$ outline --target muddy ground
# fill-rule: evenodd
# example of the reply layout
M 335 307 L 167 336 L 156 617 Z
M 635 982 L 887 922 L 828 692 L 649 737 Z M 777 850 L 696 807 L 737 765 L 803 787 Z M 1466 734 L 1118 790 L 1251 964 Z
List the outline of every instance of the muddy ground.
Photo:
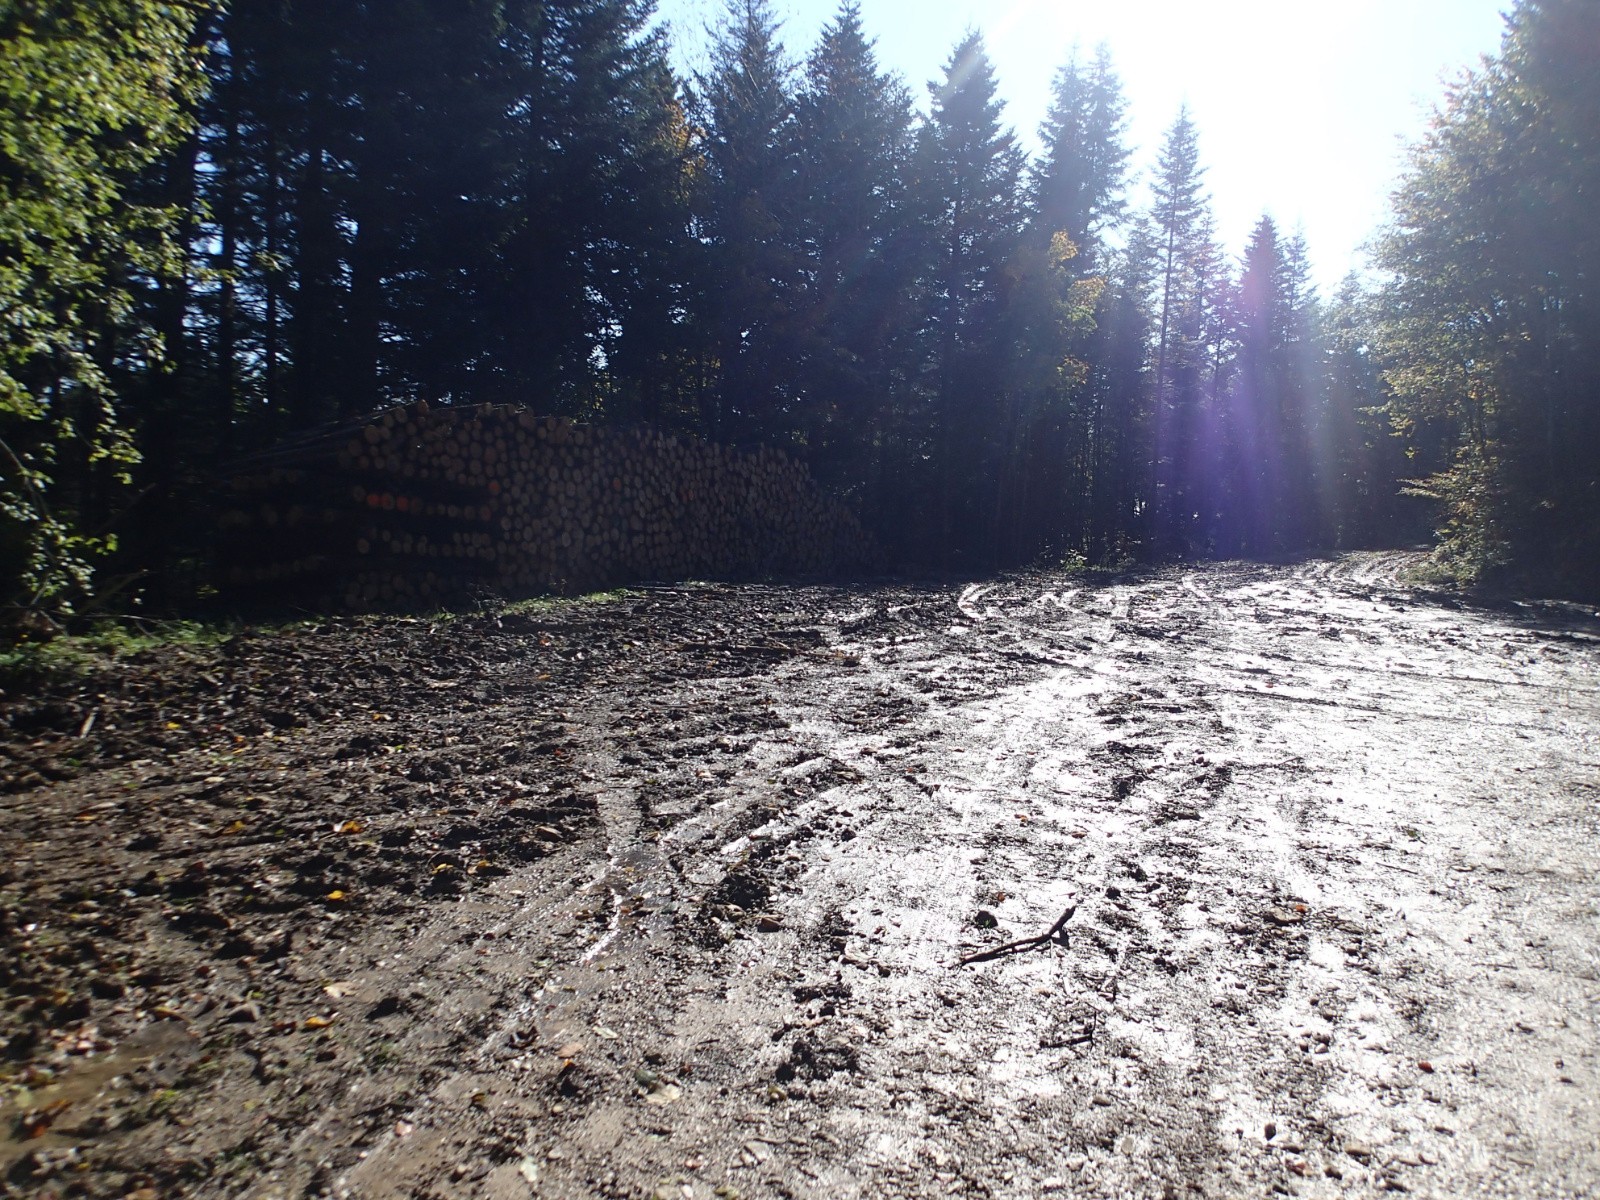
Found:
M 1404 554 L 1287 566 L 1219 565 L 1094 581 L 1041 574 L 953 587 L 684 587 L 436 621 L 335 621 L 139 655 L 81 678 L 13 682 L 6 694 L 0 863 L 0 1032 L 6 1084 L 0 1162 L 8 1194 L 161 1197 L 797 1197 L 1588 1196 L 1600 1191 L 1600 614 L 1565 604 L 1476 605 L 1406 587 Z

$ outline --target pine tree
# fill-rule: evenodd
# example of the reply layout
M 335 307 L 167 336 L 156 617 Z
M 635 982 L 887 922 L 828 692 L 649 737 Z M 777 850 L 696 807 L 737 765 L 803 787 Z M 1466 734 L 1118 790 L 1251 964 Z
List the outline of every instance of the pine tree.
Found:
M 1153 412 L 1157 496 L 1155 513 L 1162 538 L 1178 548 L 1193 545 L 1203 536 L 1200 479 L 1209 455 L 1206 397 L 1215 393 L 1225 361 L 1219 319 L 1222 306 L 1222 276 L 1208 199 L 1203 190 L 1197 132 L 1185 106 L 1170 127 L 1158 161 L 1151 220 L 1158 242 L 1157 317 Z
M 1000 125 L 1001 110 L 993 68 L 978 33 L 971 32 L 955 47 L 940 83 L 931 84 L 931 114 L 920 141 L 921 175 L 929 208 L 932 260 L 929 333 L 933 347 L 931 424 L 936 436 L 942 545 L 946 553 L 963 546 L 974 549 L 989 532 L 1002 456 L 1015 431 L 1015 414 L 1010 408 L 1011 331 L 1007 322 L 1022 223 L 1021 184 L 1023 158 L 1012 133 Z
M 1106 45 L 1100 46 L 1091 67 L 1081 65 L 1075 53 L 1055 76 L 1051 108 L 1040 131 L 1044 155 L 1031 184 L 1031 222 L 1043 239 L 1064 232 L 1076 247 L 1075 270 L 1080 275 L 1091 273 L 1099 265 L 1101 235 L 1119 221 L 1126 206 L 1123 192 L 1129 151 L 1123 139 L 1126 131 L 1126 103 Z
M 802 302 L 807 310 L 799 384 L 806 407 L 804 425 L 813 447 L 813 464 L 841 483 L 858 483 L 881 468 L 881 428 L 891 417 L 891 400 L 914 342 L 914 217 L 908 188 L 912 116 L 910 96 L 903 83 L 879 68 L 872 45 L 863 32 L 858 5 L 847 1 L 824 31 L 808 60 L 796 102 L 795 141 L 798 173 L 795 224 L 804 251 L 807 284 Z
M 1123 142 L 1125 104 L 1107 50 L 1101 47 L 1091 68 L 1080 65 L 1076 55 L 1057 73 L 1051 110 L 1041 132 L 1045 150 L 1029 187 L 1028 233 L 1018 258 L 1017 359 L 1020 424 L 1015 440 L 1017 467 L 1002 480 L 1009 483 L 1009 557 L 1032 556 L 1047 548 L 1080 552 L 1095 538 L 1090 528 L 1094 475 L 1108 444 L 1103 373 L 1096 370 L 1108 292 L 1104 239 L 1126 210 L 1123 189 L 1128 152 Z
M 768 0 L 729 0 L 728 15 L 713 47 L 710 73 L 699 80 L 699 109 L 705 129 L 703 182 L 697 205 L 709 251 L 707 303 L 716 381 L 709 389 L 705 425 L 713 436 L 737 438 L 776 434 L 792 426 L 792 384 L 802 263 L 795 230 L 796 174 L 792 74 Z

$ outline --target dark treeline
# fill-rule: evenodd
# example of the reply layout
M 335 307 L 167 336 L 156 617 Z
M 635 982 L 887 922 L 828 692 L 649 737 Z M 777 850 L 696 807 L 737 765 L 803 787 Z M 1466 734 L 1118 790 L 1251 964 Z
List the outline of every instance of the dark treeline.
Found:
M 196 116 L 134 168 L 122 207 L 160 215 L 150 241 L 182 265 L 127 258 L 106 278 L 123 302 L 81 316 L 77 343 L 139 457 L 131 492 L 111 485 L 112 458 L 55 454 L 51 441 L 100 445 L 107 405 L 82 429 L 63 398 L 87 389 L 83 372 L 32 352 L 23 356 L 39 415 L 2 413 L 16 461 L 33 465 L 38 486 L 7 492 L 15 514 L 45 493 L 78 529 L 119 518 L 125 560 L 170 572 L 174 553 L 196 557 L 209 470 L 304 429 L 418 397 L 445 404 L 509 402 L 593 420 L 651 423 L 727 442 L 783 445 L 853 503 L 899 561 L 969 569 L 1062 556 L 1268 555 L 1377 543 L 1426 529 L 1399 495 L 1403 480 L 1432 478 L 1459 546 L 1494 566 L 1536 525 L 1549 545 L 1579 503 L 1594 511 L 1594 441 L 1593 220 L 1569 230 L 1558 216 L 1483 253 L 1477 292 L 1448 262 L 1458 226 L 1483 216 L 1463 199 L 1500 176 L 1443 191 L 1478 122 L 1510 122 L 1536 86 L 1560 92 L 1592 172 L 1596 102 L 1579 46 L 1597 22 L 1582 0 L 1520 4 L 1501 59 L 1454 93 L 1417 161 L 1384 252 L 1392 288 L 1317 296 L 1302 240 L 1263 217 L 1244 248 L 1219 245 L 1206 193 L 1200 133 L 1180 112 L 1158 151 L 1148 206 L 1135 203 L 1123 96 L 1108 53 L 1067 59 L 1033 157 L 1007 128 L 980 36 L 954 46 L 920 113 L 907 86 L 878 63 L 855 4 L 845 2 L 803 59 L 790 58 L 766 0 L 734 0 L 701 76 L 678 78 L 648 0 L 325 0 L 314 5 L 238 0 L 223 8 L 82 0 L 62 7 L 149 27 L 143 8 L 189 15 L 184 47 L 206 74 Z M 1516 312 L 1479 314 L 1508 269 L 1526 284 Z M 1501 130 L 1508 164 L 1563 154 L 1557 131 L 1536 148 Z M 1444 332 L 1483 319 L 1459 382 Z M 1578 236 L 1590 239 L 1560 288 L 1545 289 Z M 1535 78 L 1543 52 L 1577 59 Z M 1539 199 L 1554 208 L 1575 192 L 1553 183 Z M 50 562 L 36 554 L 29 578 L 45 589 Z M 1505 216 L 1503 198 L 1481 195 L 1479 208 Z

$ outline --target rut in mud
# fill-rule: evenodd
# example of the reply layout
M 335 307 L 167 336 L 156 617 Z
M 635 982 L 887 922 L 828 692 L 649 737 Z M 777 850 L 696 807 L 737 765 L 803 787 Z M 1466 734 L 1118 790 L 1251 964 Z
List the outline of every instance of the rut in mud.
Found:
M 1600 618 L 1572 605 L 1473 606 L 1406 588 L 1401 554 L 1280 567 L 1226 564 L 1097 582 L 1041 574 L 951 588 L 680 587 L 441 628 L 392 623 L 329 629 L 297 675 L 270 672 L 290 643 L 267 638 L 161 678 L 138 703 L 99 693 L 99 735 L 72 693 L 33 699 L 8 808 L 7 943 L 11 1007 L 13 1059 L 35 1076 L 4 1159 L 14 1188 L 248 1196 L 881 1196 L 1585 1195 L 1600 1187 L 1600 815 Z M 195 678 L 278 680 L 291 728 L 267 710 L 254 734 L 233 729 L 261 689 L 214 690 Z M 85 966 L 42 947 L 71 921 L 100 931 L 99 961 Z M 153 763 L 144 735 L 186 739 Z

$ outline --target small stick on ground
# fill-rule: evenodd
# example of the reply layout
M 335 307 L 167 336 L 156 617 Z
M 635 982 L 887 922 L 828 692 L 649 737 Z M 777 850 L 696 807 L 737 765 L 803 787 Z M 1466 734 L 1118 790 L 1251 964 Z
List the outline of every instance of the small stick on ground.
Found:
M 988 950 L 976 952 L 963 956 L 960 960 L 960 965 L 967 965 L 991 960 L 1043 946 L 1055 938 L 1058 933 L 1062 933 L 1066 924 L 1076 912 L 1077 905 L 1070 906 L 1047 932 L 1036 937 L 1017 940 Z

